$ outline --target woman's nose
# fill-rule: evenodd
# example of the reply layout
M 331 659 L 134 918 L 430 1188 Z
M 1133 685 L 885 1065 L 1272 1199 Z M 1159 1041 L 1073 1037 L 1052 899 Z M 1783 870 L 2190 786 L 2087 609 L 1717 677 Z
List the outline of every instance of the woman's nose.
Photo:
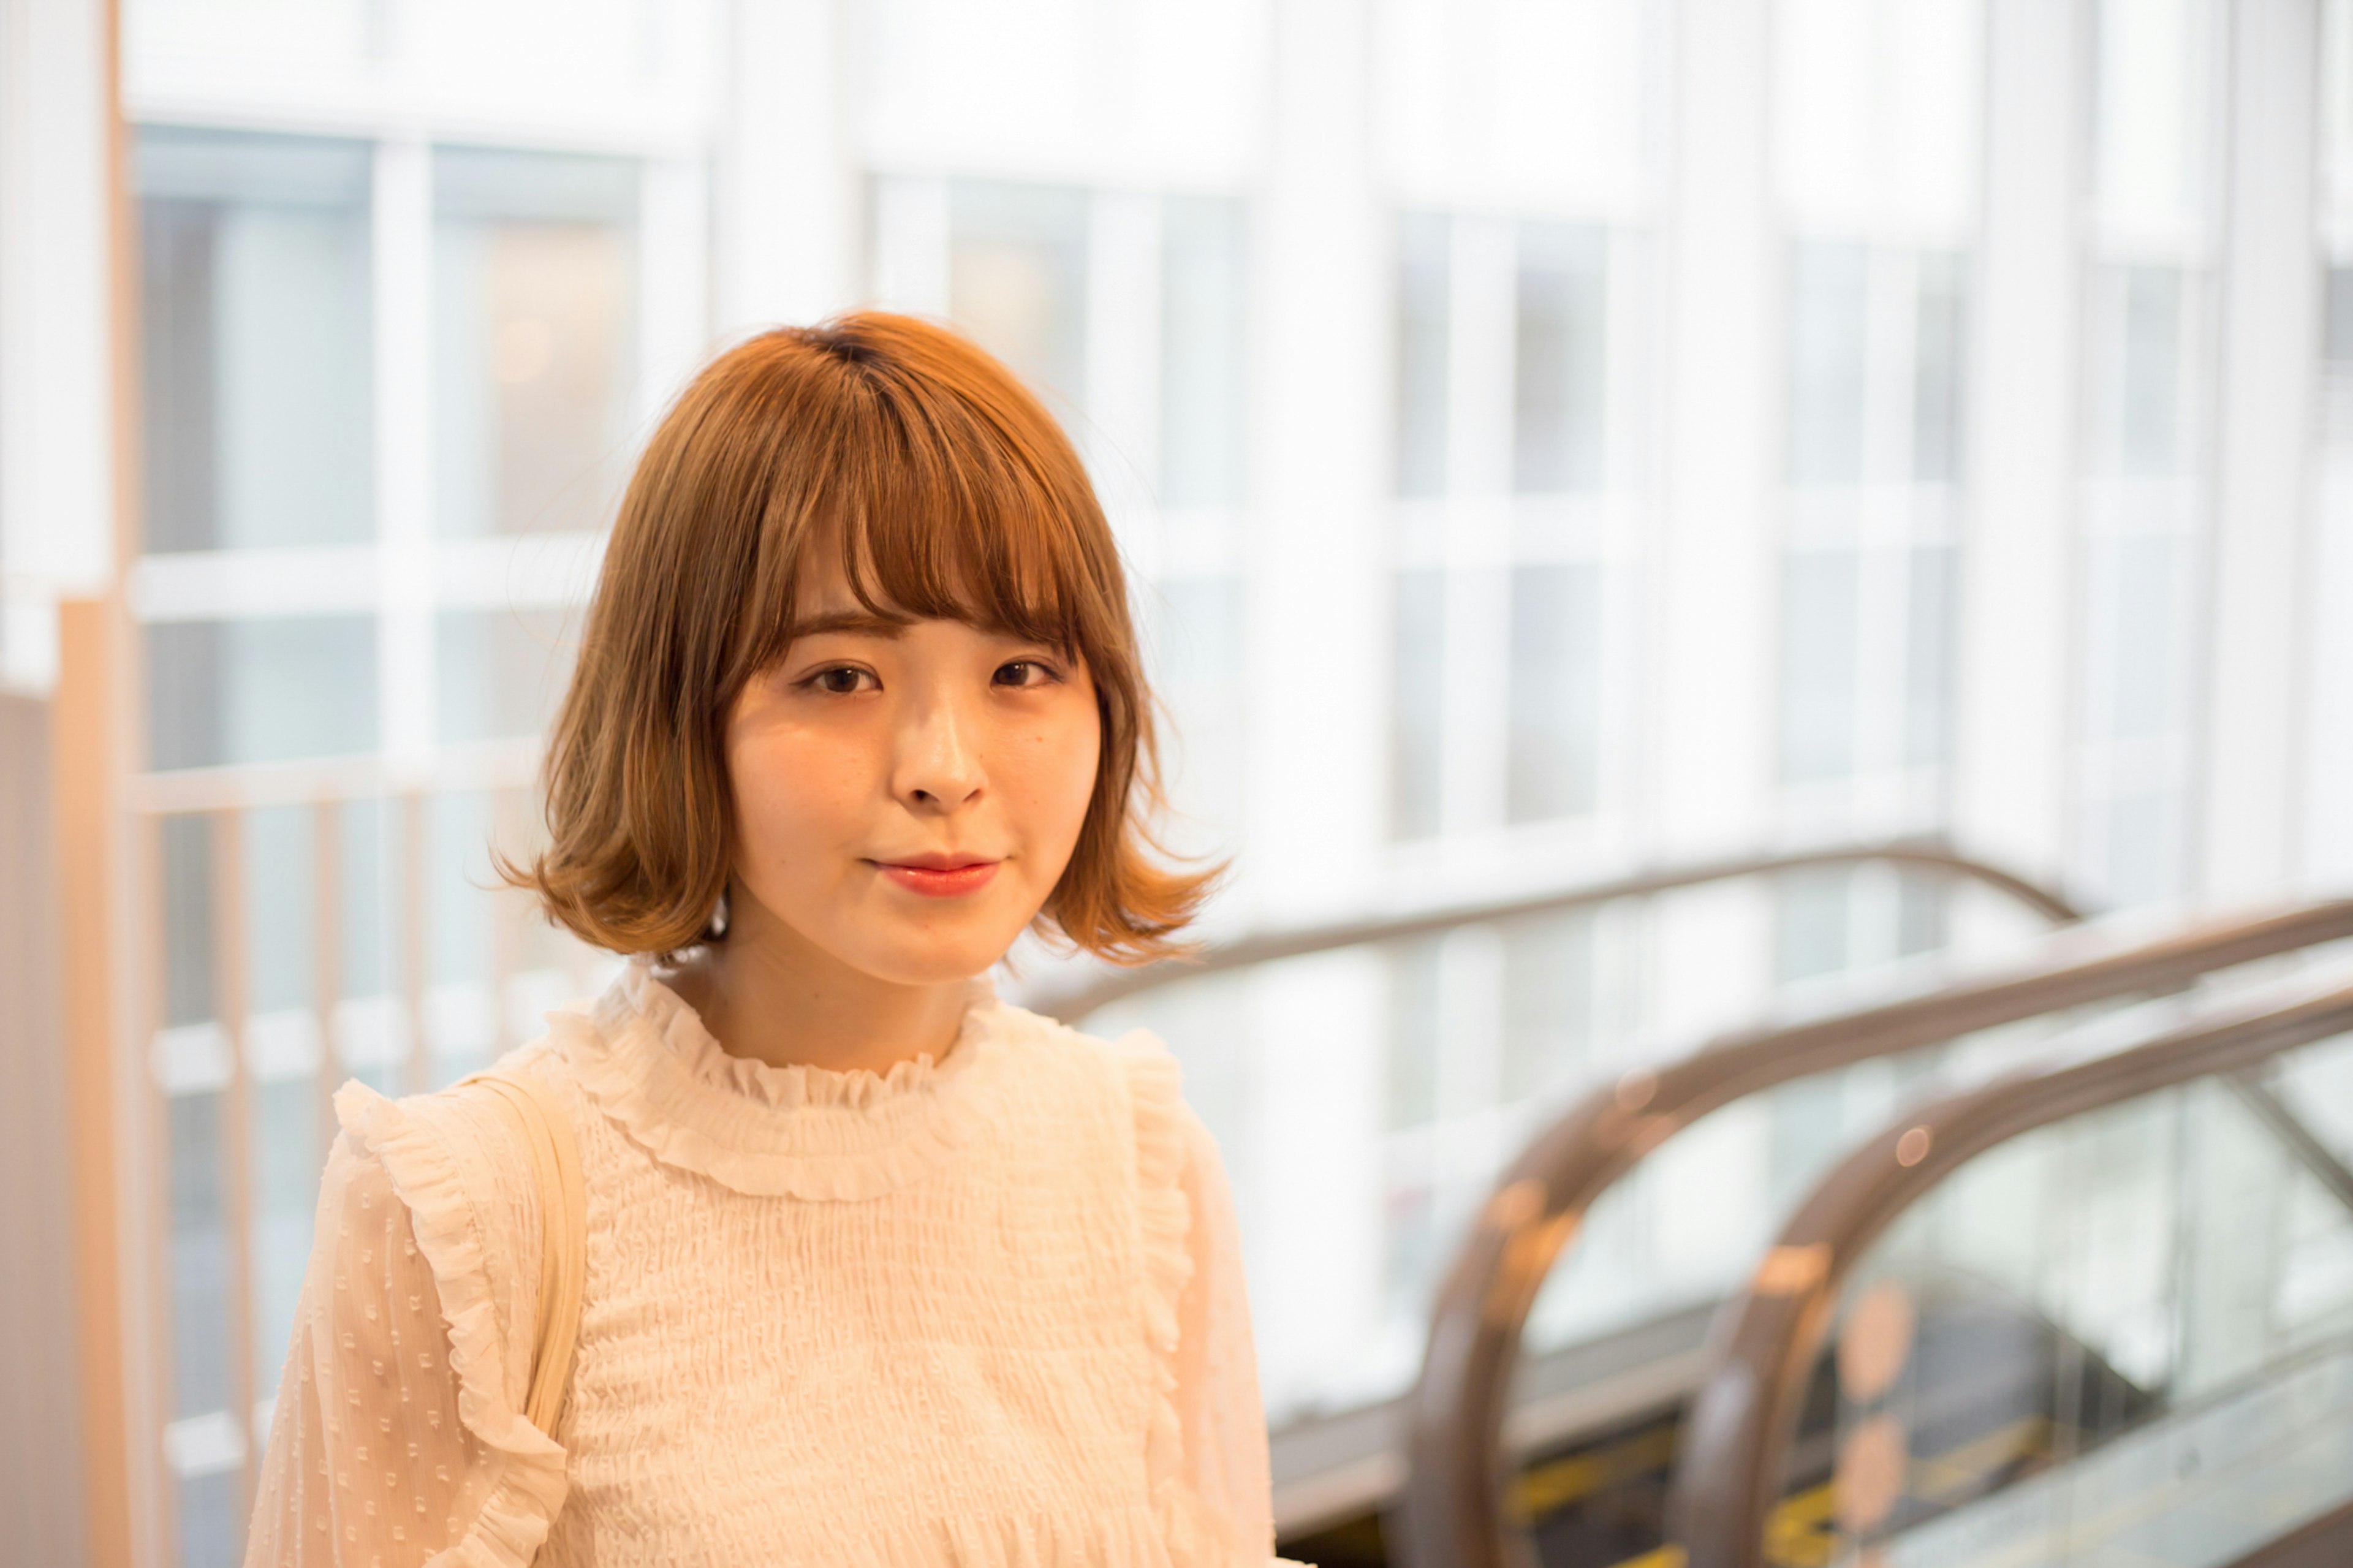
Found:
M 921 808 L 955 809 L 979 795 L 983 781 L 979 757 L 973 742 L 976 729 L 973 717 L 955 695 L 938 694 L 923 702 L 912 713 L 902 738 L 896 792 L 900 797 Z

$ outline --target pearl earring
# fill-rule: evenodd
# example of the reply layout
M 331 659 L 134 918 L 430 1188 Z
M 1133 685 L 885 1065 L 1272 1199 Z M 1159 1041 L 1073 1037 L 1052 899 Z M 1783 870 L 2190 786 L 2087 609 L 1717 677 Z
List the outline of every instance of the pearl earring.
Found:
M 726 892 L 723 890 L 706 924 L 703 934 L 706 941 L 715 941 L 725 938 L 729 923 L 729 905 Z

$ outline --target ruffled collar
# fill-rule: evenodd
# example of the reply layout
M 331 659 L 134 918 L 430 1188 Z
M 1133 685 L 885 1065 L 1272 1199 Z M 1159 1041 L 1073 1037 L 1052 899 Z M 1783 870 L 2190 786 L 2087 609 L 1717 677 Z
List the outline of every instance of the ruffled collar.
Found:
M 881 1075 L 866 1069 L 834 1071 L 806 1066 L 781 1068 L 727 1054 L 689 1005 L 641 961 L 632 961 L 565 1037 L 565 1051 L 584 1088 L 632 1140 L 667 1164 L 706 1176 L 743 1194 L 849 1201 L 881 1195 L 917 1181 L 950 1158 L 985 1121 L 976 1103 L 1001 1048 L 1005 1010 L 985 976 L 968 982 L 963 1026 L 943 1058 L 920 1054 Z

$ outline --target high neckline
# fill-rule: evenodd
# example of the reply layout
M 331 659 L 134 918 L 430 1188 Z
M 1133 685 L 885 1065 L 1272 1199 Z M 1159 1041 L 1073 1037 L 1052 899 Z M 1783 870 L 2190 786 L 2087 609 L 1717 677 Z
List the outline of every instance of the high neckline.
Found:
M 997 1050 L 1004 1012 L 985 975 L 968 981 L 960 1032 L 942 1057 L 923 1053 L 883 1071 L 772 1065 L 726 1053 L 691 1006 L 641 961 L 631 961 L 566 1036 L 565 1049 L 584 1087 L 630 1137 L 660 1161 L 747 1194 L 846 1201 L 880 1195 L 922 1178 L 967 1141 L 979 1120 L 974 1102 Z

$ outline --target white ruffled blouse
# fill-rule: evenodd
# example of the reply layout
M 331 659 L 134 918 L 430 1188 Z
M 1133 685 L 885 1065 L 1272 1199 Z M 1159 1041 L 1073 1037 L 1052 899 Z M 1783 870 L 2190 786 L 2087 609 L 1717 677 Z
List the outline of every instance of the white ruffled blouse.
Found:
M 354 1568 L 798 1564 L 1262 1568 L 1272 1555 L 1266 1449 L 1231 1205 L 1214 1143 L 1181 1100 L 1176 1062 L 1146 1034 L 1108 1044 L 1001 1002 L 975 981 L 960 1036 L 946 1053 L 875 1073 L 775 1067 L 727 1055 L 677 994 L 635 963 L 592 1007 L 550 1015 L 551 1033 L 508 1058 L 554 1088 L 576 1124 L 588 1195 L 587 1286 L 569 1394 L 552 1437 L 524 1417 L 539 1288 L 537 1191 L 501 1109 L 478 1087 L 389 1100 L 354 1081 L 343 1085 L 292 1346 L 281 1377 L 248 1547 L 248 1568 Z

